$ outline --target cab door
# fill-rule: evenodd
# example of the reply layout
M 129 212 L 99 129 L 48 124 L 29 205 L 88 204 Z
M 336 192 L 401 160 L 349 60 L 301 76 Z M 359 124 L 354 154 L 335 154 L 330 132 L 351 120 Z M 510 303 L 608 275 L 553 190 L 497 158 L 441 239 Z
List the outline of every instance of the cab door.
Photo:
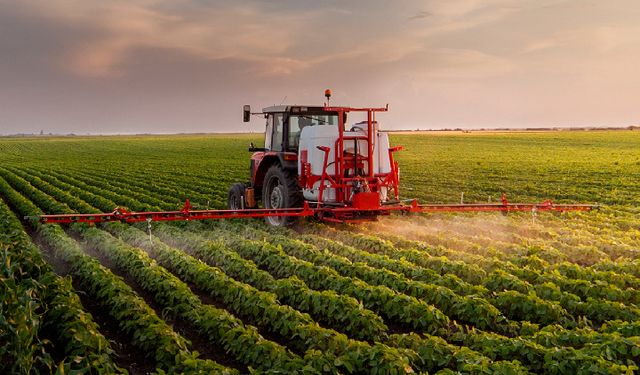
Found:
M 265 134 L 265 149 L 272 151 L 279 152 L 283 151 L 284 147 L 284 136 L 283 113 L 270 113 L 267 118 L 267 122 Z

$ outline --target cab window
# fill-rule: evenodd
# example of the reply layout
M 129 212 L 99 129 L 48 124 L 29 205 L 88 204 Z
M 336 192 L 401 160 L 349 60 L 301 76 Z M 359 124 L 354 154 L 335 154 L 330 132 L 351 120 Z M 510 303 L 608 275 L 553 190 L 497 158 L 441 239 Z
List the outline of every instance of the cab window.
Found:
M 273 118 L 272 123 L 273 133 L 271 140 L 271 147 L 268 148 L 272 151 L 279 151 L 277 152 L 283 151 L 283 144 L 284 140 L 283 135 L 283 113 L 277 113 L 270 116 Z
M 271 144 L 273 128 L 273 114 L 272 116 L 271 114 L 267 116 L 267 120 L 265 134 L 265 141 L 264 148 L 268 150 L 271 149 Z
M 306 119 L 300 116 L 290 116 L 289 119 L 289 123 L 288 148 L 289 151 L 296 151 L 299 145 L 300 134 L 303 128 L 310 125 L 309 120 Z
M 300 124 L 300 130 L 305 126 L 330 125 L 338 125 L 338 118 L 337 114 L 303 114 L 299 115 L 291 116 L 290 120 L 293 119 Z

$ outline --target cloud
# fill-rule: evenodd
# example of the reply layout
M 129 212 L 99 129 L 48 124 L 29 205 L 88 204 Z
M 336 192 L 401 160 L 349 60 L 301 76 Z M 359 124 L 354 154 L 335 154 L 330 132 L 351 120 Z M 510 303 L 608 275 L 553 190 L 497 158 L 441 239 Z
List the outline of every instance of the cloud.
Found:
M 58 58 L 58 65 L 79 76 L 108 79 L 126 76 L 130 64 L 127 60 L 135 56 L 138 49 L 162 49 L 179 51 L 198 60 L 238 59 L 247 61 L 250 66 L 246 73 L 254 77 L 273 76 L 288 76 L 295 72 L 307 71 L 315 66 L 340 61 L 358 64 L 366 58 L 367 64 L 388 64 L 418 55 L 427 49 L 427 39 L 443 33 L 469 29 L 504 16 L 509 11 L 503 7 L 504 2 L 496 0 L 485 2 L 467 0 L 453 3 L 436 3 L 427 10 L 418 11 L 414 16 L 434 18 L 434 23 L 427 29 L 404 28 L 400 25 L 375 23 L 351 26 L 327 23 L 327 19 L 346 17 L 353 23 L 352 10 L 339 5 L 322 8 L 299 9 L 293 11 L 258 3 L 239 5 L 234 2 L 220 2 L 213 7 L 190 1 L 173 2 L 168 0 L 152 0 L 97 2 L 82 0 L 52 0 L 43 5 L 36 0 L 25 0 L 22 7 L 58 23 L 91 30 L 84 40 L 68 42 L 64 55 Z M 363 26 L 366 33 L 353 35 L 354 41 L 343 37 Z M 320 38 L 311 43 L 301 42 L 315 38 L 319 31 L 326 32 L 326 38 Z
M 419 12 L 407 18 L 409 20 L 421 20 L 429 17 L 433 15 L 431 12 L 425 11 L 419 11 Z
M 520 7 L 514 6 L 512 1 L 504 0 L 462 0 L 460 1 L 434 2 L 429 4 L 427 12 L 432 15 L 429 26 L 425 28 L 423 35 L 433 37 L 445 33 L 457 32 L 472 29 L 485 24 L 497 21 L 520 9 Z
M 431 50 L 428 57 L 434 60 L 434 66 L 432 70 L 426 73 L 426 78 L 432 78 L 460 80 L 483 79 L 499 76 L 504 76 L 516 70 L 517 66 L 510 60 L 471 49 L 443 49 Z
M 292 102 L 321 102 L 323 88 L 332 87 L 336 103 L 359 106 L 390 103 L 393 110 L 384 116 L 394 127 L 450 127 L 514 123 L 529 126 L 585 121 L 590 118 L 617 123 L 637 115 L 636 97 L 640 97 L 640 78 L 636 66 L 640 65 L 640 27 L 636 25 L 640 4 L 631 0 L 622 0 L 615 5 L 599 2 L 570 2 L 558 0 L 467 0 L 428 2 L 413 0 L 300 1 L 164 0 L 22 0 L 18 2 L 0 0 L 0 81 L 0 125 L 5 129 L 62 129 L 79 133 L 91 130 L 180 131 L 237 130 L 237 109 L 246 102 L 258 107 L 280 102 L 286 95 Z
M 163 8 L 168 2 L 159 1 L 119 2 L 51 1 L 43 8 L 39 2 L 29 2 L 33 12 L 42 14 L 64 24 L 73 24 L 97 31 L 98 36 L 89 37 L 81 43 L 71 46 L 72 51 L 62 63 L 72 71 L 83 76 L 107 78 L 124 74 L 120 66 L 136 48 L 165 48 L 182 50 L 184 53 L 207 59 L 242 58 L 253 60 L 281 55 L 289 46 L 300 17 L 283 15 L 279 16 L 279 22 L 283 22 L 290 27 L 274 27 L 272 18 L 266 17 L 257 8 L 231 4 L 202 9 L 197 13 L 175 13 Z M 291 60 L 280 59 L 291 67 Z M 275 70 L 270 66 L 267 71 Z
M 597 50 L 600 52 L 608 52 L 622 48 L 627 48 L 633 51 L 640 41 L 640 26 L 634 25 L 625 27 L 619 26 L 604 26 L 595 28 L 593 32 L 593 41 L 596 45 Z
M 588 50 L 601 54 L 611 52 L 617 49 L 624 48 L 629 48 L 633 50 L 635 45 L 640 42 L 640 26 L 630 25 L 625 26 L 616 26 L 582 27 L 554 32 L 541 38 L 530 41 L 521 49 L 520 53 L 526 54 L 536 52 L 546 51 L 559 48 L 575 50 Z

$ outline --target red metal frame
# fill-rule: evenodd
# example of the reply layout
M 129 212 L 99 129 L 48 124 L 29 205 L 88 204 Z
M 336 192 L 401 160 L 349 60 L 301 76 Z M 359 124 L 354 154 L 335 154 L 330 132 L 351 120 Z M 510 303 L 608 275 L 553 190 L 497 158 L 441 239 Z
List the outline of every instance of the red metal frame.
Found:
M 301 217 L 312 216 L 314 213 L 305 202 L 304 206 L 300 208 L 284 209 L 255 209 L 233 210 L 191 210 L 191 206 L 188 199 L 183 208 L 178 211 L 160 211 L 138 212 L 131 212 L 119 207 L 110 213 L 88 214 L 58 214 L 35 216 L 43 223 L 57 223 L 61 224 L 70 223 L 94 223 L 115 221 L 119 221 L 131 223 L 149 221 L 168 221 L 214 219 L 249 218 L 254 218 L 276 216 L 294 216 Z
M 503 194 L 503 203 L 485 204 L 431 204 L 421 205 L 414 199 L 410 205 L 398 204 L 383 206 L 373 209 L 358 207 L 311 207 L 306 201 L 301 208 L 273 209 L 217 210 L 192 210 L 188 199 L 183 208 L 177 211 L 130 212 L 121 208 L 116 208 L 112 213 L 86 214 L 58 214 L 35 216 L 43 223 L 95 223 L 115 221 L 129 222 L 194 220 L 211 219 L 256 218 L 276 216 L 281 217 L 308 217 L 315 216 L 326 221 L 341 222 L 355 222 L 375 220 L 378 216 L 387 215 L 394 211 L 409 213 L 447 212 L 490 211 L 500 211 L 504 212 L 517 211 L 587 211 L 597 207 L 596 205 L 584 204 L 555 204 L 549 200 L 539 203 L 508 203 Z
M 320 181 L 318 199 L 315 210 L 322 212 L 319 216 L 325 219 L 334 218 L 338 220 L 345 218 L 352 214 L 353 209 L 362 210 L 377 210 L 388 211 L 387 207 L 382 209 L 380 199 L 374 200 L 371 193 L 379 194 L 382 188 L 393 189 L 396 201 L 399 195 L 399 184 L 397 164 L 393 160 L 392 153 L 401 149 L 401 147 L 390 148 L 389 154 L 391 169 L 389 173 L 375 174 L 374 133 L 375 112 L 386 112 L 389 107 L 369 108 L 334 107 L 324 106 L 324 111 L 338 113 L 338 137 L 333 146 L 334 152 L 334 172 L 331 176 L 327 171 L 331 147 L 321 146 L 317 148 L 324 152 L 322 173 L 318 175 L 312 175 L 310 166 L 305 157 L 301 157 L 300 163 L 301 167 L 300 183 L 302 188 L 312 188 L 316 182 Z M 367 112 L 367 130 L 366 135 L 345 135 L 344 114 L 349 112 Z M 361 156 L 355 149 L 353 155 L 346 155 L 345 150 L 345 142 L 352 141 L 357 144 L 361 139 L 367 142 L 367 156 Z M 329 204 L 323 202 L 326 189 L 334 189 L 336 193 L 336 201 Z M 362 187 L 362 191 L 352 194 L 354 187 L 356 183 Z M 363 175 L 359 174 L 358 170 L 364 168 L 364 162 L 367 167 L 367 173 Z M 337 209 L 349 209 L 349 214 Z M 320 210 L 323 206 L 327 210 Z M 363 193 L 362 197 L 356 196 Z

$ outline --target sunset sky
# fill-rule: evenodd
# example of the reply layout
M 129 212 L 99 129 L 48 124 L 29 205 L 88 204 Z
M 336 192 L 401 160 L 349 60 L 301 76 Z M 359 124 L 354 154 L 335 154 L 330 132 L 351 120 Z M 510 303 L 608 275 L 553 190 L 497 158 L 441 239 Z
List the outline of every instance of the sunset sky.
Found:
M 264 123 L 257 118 L 247 125 L 241 122 L 241 105 L 250 103 L 254 109 L 281 103 L 322 104 L 324 88 L 333 89 L 333 104 L 356 106 L 390 106 L 390 112 L 378 118 L 389 129 L 578 126 L 624 126 L 640 124 L 640 2 L 636 0 L 607 1 L 485 0 L 435 1 L 318 1 L 286 0 L 262 1 L 148 0 L 109 1 L 87 0 L 0 0 L 0 134 L 49 132 L 85 134 L 261 131 Z

